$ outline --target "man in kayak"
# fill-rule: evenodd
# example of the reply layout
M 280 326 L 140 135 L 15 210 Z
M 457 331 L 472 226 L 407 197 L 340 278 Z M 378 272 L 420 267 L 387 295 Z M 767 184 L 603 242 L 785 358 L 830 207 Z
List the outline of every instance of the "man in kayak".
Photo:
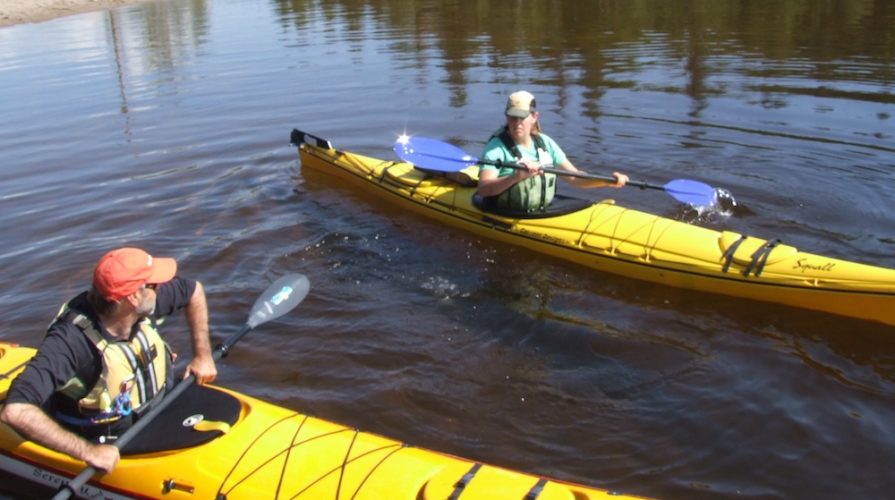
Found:
M 487 202 L 497 207 L 531 212 L 542 211 L 549 206 L 556 189 L 555 175 L 544 173 L 543 168 L 555 167 L 571 172 L 581 172 L 570 162 L 561 148 L 548 136 L 541 132 L 535 97 L 525 90 L 512 93 L 509 97 L 505 109 L 506 125 L 492 135 L 485 147 L 481 158 L 489 161 L 524 165 L 526 169 L 516 169 L 485 164 L 480 165 L 478 192 Z M 582 188 L 603 187 L 622 187 L 628 182 L 628 176 L 614 171 L 615 183 L 570 177 L 569 181 Z
M 198 383 L 212 383 L 217 373 L 210 344 L 206 297 L 201 282 L 177 276 L 176 260 L 169 258 L 155 258 L 137 248 L 120 248 L 105 254 L 95 267 L 92 286 L 65 304 L 50 326 L 35 356 L 10 386 L 0 419 L 27 438 L 108 472 L 119 462 L 119 450 L 110 443 L 163 397 L 172 380 L 173 356 L 156 330 L 158 320 L 184 308 L 191 333 L 194 356 L 186 368 L 185 377 L 194 374 Z

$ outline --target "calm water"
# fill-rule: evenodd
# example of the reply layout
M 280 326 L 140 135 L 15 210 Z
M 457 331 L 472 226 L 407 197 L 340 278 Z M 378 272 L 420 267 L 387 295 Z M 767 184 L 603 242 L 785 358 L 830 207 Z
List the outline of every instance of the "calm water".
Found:
M 446 139 L 475 154 L 501 121 L 505 94 L 523 87 L 537 95 L 543 123 L 578 165 L 600 173 L 620 168 L 638 180 L 698 179 L 730 190 L 741 204 L 731 217 L 712 217 L 700 223 L 787 242 L 813 252 L 895 268 L 895 3 L 888 0 L 498 2 L 464 0 L 280 1 L 170 0 L 0 29 L 0 147 L 0 232 L 0 338 L 35 346 L 57 306 L 85 287 L 95 260 L 107 249 L 127 244 L 179 258 L 182 272 L 203 280 L 208 290 L 215 336 L 221 339 L 239 329 L 258 293 L 283 272 L 304 272 L 313 283 L 310 296 L 293 314 L 250 333 L 221 366 L 220 383 L 270 401 L 419 445 L 505 466 L 642 495 L 676 498 L 883 497 L 895 489 L 895 332 L 880 325 L 649 285 L 587 270 L 448 228 L 396 208 L 316 172 L 303 171 L 288 138 L 292 126 L 320 135 L 344 149 L 390 159 L 393 139 L 403 131 Z M 673 217 L 690 216 L 663 193 L 629 190 L 579 194 L 615 197 L 620 204 Z M 177 347 L 188 352 L 180 321 L 167 330 Z

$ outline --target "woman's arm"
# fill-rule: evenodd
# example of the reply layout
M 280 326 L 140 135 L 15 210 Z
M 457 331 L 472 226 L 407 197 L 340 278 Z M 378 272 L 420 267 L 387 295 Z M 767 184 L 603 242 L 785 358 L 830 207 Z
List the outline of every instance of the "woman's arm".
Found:
M 576 187 L 585 188 L 610 187 L 619 188 L 623 187 L 629 180 L 628 176 L 619 172 L 613 172 L 616 182 L 614 183 L 602 180 L 578 178 L 569 176 L 567 176 L 567 180 Z M 558 167 L 562 169 L 570 172 L 587 173 L 577 168 L 566 158 Z
M 522 164 L 526 166 L 525 170 L 515 170 L 513 174 L 501 177 L 498 176 L 498 170 L 494 169 L 481 169 L 479 175 L 478 194 L 484 197 L 499 195 L 517 183 L 532 176 L 540 173 L 541 167 L 537 162 L 531 161 L 524 161 Z

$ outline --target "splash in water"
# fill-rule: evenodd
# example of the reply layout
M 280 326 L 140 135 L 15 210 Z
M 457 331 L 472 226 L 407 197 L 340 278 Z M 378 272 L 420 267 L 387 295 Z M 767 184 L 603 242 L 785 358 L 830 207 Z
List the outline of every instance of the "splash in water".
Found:
M 677 218 L 682 221 L 690 223 L 703 223 L 716 221 L 720 218 L 726 218 L 734 215 L 738 203 L 728 189 L 719 188 L 715 188 L 711 203 L 703 205 L 690 204 L 685 206 L 683 210 Z
M 737 206 L 737 202 L 731 193 L 727 189 L 721 188 L 716 188 L 715 193 L 715 201 L 714 208 L 719 215 L 728 216 L 733 215 L 734 212 Z

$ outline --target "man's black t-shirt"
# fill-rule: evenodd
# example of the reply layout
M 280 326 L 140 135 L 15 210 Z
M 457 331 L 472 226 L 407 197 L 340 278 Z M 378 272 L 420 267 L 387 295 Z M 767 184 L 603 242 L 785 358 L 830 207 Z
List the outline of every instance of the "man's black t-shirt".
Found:
M 29 361 L 25 369 L 11 384 L 6 399 L 6 403 L 30 403 L 41 407 L 51 416 L 59 412 L 71 415 L 77 415 L 77 402 L 57 392 L 73 377 L 78 376 L 89 390 L 95 384 L 102 372 L 102 357 L 93 343 L 81 330 L 70 322 L 57 320 L 51 324 L 34 358 Z M 171 281 L 158 285 L 156 306 L 152 318 L 162 318 L 186 307 L 196 287 L 196 281 L 175 276 Z M 99 326 L 99 330 L 107 339 L 112 340 L 86 300 L 86 291 L 72 299 L 72 307 L 88 316 Z

